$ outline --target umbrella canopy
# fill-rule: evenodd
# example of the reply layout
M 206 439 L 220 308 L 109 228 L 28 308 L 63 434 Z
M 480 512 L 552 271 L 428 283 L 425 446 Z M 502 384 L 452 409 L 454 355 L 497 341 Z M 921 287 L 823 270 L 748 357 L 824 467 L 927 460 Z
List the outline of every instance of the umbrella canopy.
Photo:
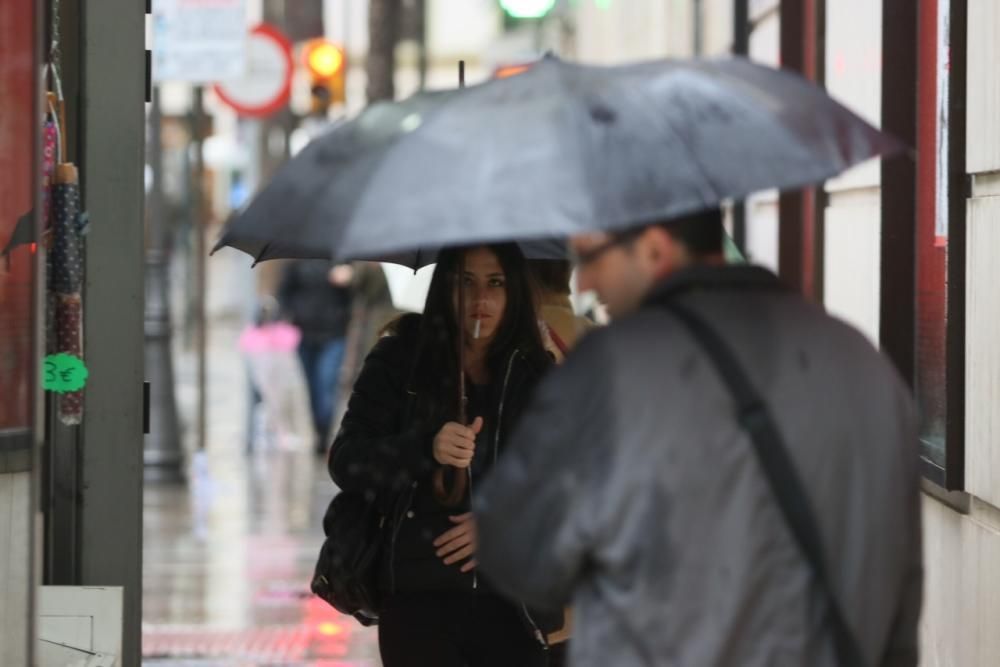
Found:
M 415 271 L 436 263 L 439 249 L 419 247 L 415 250 L 398 252 L 376 257 L 363 256 L 359 259 L 402 265 Z M 517 242 L 525 258 L 531 260 L 569 260 L 568 248 L 565 241 L 561 239 L 537 239 L 539 240 Z
M 710 208 L 766 188 L 792 188 L 822 181 L 867 158 L 901 149 L 903 145 L 875 129 L 800 76 L 737 59 L 676 61 L 666 60 L 614 67 L 583 66 L 548 57 L 524 74 L 459 90 L 419 94 L 403 102 L 377 104 L 315 141 L 286 165 L 227 231 L 219 245 L 232 245 L 263 259 L 280 252 L 284 256 L 311 256 L 313 238 L 325 238 L 335 259 L 382 257 L 422 247 L 570 235 L 593 230 L 614 230 Z

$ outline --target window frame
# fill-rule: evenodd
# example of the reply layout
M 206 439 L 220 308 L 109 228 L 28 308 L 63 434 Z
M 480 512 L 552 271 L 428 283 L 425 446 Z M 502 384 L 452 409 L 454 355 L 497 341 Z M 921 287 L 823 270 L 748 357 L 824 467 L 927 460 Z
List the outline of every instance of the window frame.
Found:
M 918 114 L 929 91 L 918 86 L 921 80 L 920 50 L 930 48 L 937 52 L 936 34 L 920 30 L 922 11 L 936 11 L 939 3 L 948 3 L 949 15 L 950 72 L 949 76 L 947 178 L 948 257 L 946 270 L 945 391 L 945 454 L 943 467 L 934 461 L 921 443 L 921 468 L 924 479 L 948 491 L 964 490 L 965 426 L 966 207 L 970 188 L 965 163 L 966 139 L 967 8 L 962 0 L 914 3 L 909 0 L 883 0 L 882 128 L 912 146 L 918 146 Z M 917 358 L 917 231 L 918 215 L 916 195 L 922 185 L 916 162 L 937 157 L 936 142 L 930 155 L 902 156 L 882 160 L 880 343 L 911 388 L 916 388 Z M 936 114 L 936 103 L 929 113 Z M 936 84 L 930 94 L 936 95 Z

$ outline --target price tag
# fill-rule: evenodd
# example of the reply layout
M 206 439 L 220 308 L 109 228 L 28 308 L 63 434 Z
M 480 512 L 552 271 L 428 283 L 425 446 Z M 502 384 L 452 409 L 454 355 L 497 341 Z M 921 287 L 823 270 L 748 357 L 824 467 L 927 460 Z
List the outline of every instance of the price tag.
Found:
M 44 359 L 43 386 L 45 390 L 60 393 L 68 393 L 78 391 L 84 388 L 89 374 L 88 370 L 80 358 L 66 353 L 60 353 L 53 355 L 49 355 Z

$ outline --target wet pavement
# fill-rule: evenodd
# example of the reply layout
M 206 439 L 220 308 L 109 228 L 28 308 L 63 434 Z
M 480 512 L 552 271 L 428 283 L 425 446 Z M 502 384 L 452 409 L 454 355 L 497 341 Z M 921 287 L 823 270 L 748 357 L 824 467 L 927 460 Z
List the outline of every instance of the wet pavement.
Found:
M 266 448 L 249 455 L 246 444 L 248 392 L 244 365 L 236 348 L 238 322 L 213 322 L 209 345 L 209 422 L 207 454 L 194 457 L 193 471 L 187 485 L 146 485 L 144 505 L 144 542 L 143 665 L 191 666 L 312 665 L 327 667 L 378 667 L 376 635 L 309 594 L 308 585 L 322 539 L 321 516 L 335 489 L 325 472 L 325 461 L 307 449 L 292 452 Z M 193 358 L 182 354 L 177 359 L 178 399 L 182 414 L 193 414 Z

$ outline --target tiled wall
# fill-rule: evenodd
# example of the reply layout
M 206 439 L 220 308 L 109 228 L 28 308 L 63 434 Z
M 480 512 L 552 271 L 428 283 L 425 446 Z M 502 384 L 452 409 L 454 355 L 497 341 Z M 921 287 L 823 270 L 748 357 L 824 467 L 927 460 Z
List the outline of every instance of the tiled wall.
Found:
M 974 502 L 970 515 L 963 515 L 933 499 L 924 497 L 925 561 L 925 597 L 921 633 L 921 667 L 994 667 L 1000 663 L 1000 579 L 1000 510 Z
M 31 473 L 0 474 L 0 602 L 0 665 L 28 665 L 27 653 L 31 596 L 34 590 L 30 580 L 30 568 L 32 533 L 31 529 L 30 500 Z
M 850 323 L 868 336 L 874 345 L 878 345 L 879 329 L 880 245 L 879 192 L 875 189 L 871 191 L 856 192 L 849 196 L 835 196 L 831 198 L 831 206 L 827 209 L 825 221 L 824 303 L 830 313 Z

